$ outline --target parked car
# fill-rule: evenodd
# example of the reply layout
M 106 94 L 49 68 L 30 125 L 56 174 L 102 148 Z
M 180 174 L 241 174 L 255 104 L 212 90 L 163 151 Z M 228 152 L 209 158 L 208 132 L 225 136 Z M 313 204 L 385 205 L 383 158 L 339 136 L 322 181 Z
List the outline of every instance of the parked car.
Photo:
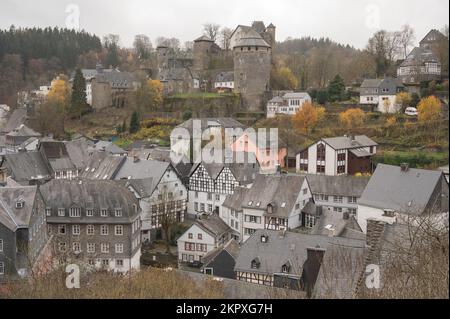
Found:
M 418 114 L 417 109 L 413 107 L 407 107 L 405 110 L 405 114 L 411 116 L 417 116 Z

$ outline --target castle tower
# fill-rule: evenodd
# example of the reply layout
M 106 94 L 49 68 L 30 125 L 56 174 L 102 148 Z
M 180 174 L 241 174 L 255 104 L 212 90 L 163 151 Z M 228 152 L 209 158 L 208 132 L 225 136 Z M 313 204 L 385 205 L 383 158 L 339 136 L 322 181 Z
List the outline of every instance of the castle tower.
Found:
M 272 52 L 273 53 L 275 47 L 276 41 L 275 32 L 276 34 L 276 28 L 271 22 L 267 27 L 265 33 L 266 36 L 264 37 L 267 43 L 271 46 Z
M 211 57 L 212 52 L 212 48 L 215 42 L 206 36 L 202 36 L 194 40 L 193 50 L 194 60 L 193 70 L 205 70 L 209 68 Z
M 157 75 L 158 77 L 162 70 L 164 70 L 168 69 L 169 65 L 169 48 L 166 46 L 159 46 L 156 48 L 157 58 L 157 69 L 158 73 Z
M 264 104 L 265 98 L 265 94 L 269 89 L 269 85 L 271 66 L 271 46 L 253 29 L 248 29 L 236 43 L 233 48 L 234 64 L 234 83 L 235 91 L 241 94 L 245 106 L 251 111 L 262 111 L 266 108 Z

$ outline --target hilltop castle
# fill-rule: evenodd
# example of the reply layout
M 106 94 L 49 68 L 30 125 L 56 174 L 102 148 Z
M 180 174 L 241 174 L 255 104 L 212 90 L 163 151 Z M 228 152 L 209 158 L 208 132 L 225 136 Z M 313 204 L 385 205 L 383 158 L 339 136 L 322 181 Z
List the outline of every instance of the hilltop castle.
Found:
M 230 40 L 230 50 L 225 50 L 221 48 L 212 40 L 205 36 L 201 36 L 194 41 L 192 56 L 181 56 L 167 46 L 157 46 L 157 64 L 156 77 L 163 82 L 167 94 L 214 90 L 218 87 L 215 83 L 223 80 L 226 73 L 228 88 L 241 95 L 243 108 L 250 111 L 263 111 L 270 85 L 270 73 L 272 62 L 272 52 L 275 45 L 275 27 L 272 23 L 266 27 L 262 21 L 254 21 L 251 26 L 238 25 L 231 35 Z

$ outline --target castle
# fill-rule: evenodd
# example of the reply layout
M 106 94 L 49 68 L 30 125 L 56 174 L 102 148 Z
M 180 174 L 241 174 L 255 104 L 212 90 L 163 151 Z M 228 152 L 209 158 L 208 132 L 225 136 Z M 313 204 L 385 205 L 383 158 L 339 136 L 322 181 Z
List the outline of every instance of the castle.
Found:
M 272 23 L 266 27 L 262 21 L 254 21 L 251 26 L 238 25 L 231 35 L 230 40 L 230 50 L 225 50 L 221 48 L 212 40 L 205 36 L 201 36 L 194 41 L 192 56 L 183 56 L 166 46 L 157 46 L 157 65 L 156 76 L 164 85 L 165 93 L 169 94 L 211 91 L 219 87 L 214 84 L 223 80 L 225 73 L 230 88 L 241 95 L 242 104 L 245 109 L 251 111 L 264 111 L 268 93 L 270 89 L 270 74 L 272 63 L 272 52 L 275 45 L 275 27 Z

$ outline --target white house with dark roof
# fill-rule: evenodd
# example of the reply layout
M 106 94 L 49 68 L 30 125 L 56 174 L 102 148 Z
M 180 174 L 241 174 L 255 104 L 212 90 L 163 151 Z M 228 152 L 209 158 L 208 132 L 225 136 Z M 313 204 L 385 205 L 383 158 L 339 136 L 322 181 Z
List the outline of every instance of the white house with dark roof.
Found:
M 369 181 L 370 177 L 358 176 L 335 176 L 329 175 L 307 174 L 306 177 L 313 196 L 315 205 L 318 206 L 323 207 L 322 212 L 329 211 L 342 218 L 344 214 L 357 216 L 357 203 Z
M 208 253 L 226 244 L 231 238 L 233 232 L 231 228 L 214 213 L 205 213 L 198 216 L 194 223 L 177 239 L 178 253 L 178 258 L 179 262 L 186 262 L 190 263 L 197 262 L 201 263 L 204 256 Z
M 362 230 L 366 233 L 367 219 L 373 219 L 383 221 L 388 223 L 392 223 L 396 221 L 400 222 L 409 216 L 419 216 L 428 212 L 433 214 L 448 213 L 449 193 L 449 189 L 448 184 L 442 172 L 422 169 L 409 168 L 407 164 L 403 164 L 399 167 L 385 164 L 378 164 L 376 169 L 360 198 L 358 204 L 357 220 Z
M 276 96 L 267 102 L 267 118 L 274 118 L 277 114 L 294 115 L 299 111 L 306 102 L 311 102 L 311 96 L 306 92 L 291 92 L 289 93 L 285 93 L 282 97 Z
M 367 136 L 363 135 L 347 135 L 343 136 L 327 138 L 323 138 L 306 148 L 300 151 L 296 156 L 296 171 L 302 173 L 332 175 L 353 175 L 357 173 L 372 173 L 372 168 L 371 157 L 376 154 L 378 144 Z
M 311 295 L 313 291 L 321 267 L 322 261 L 329 248 L 336 247 L 350 247 L 354 250 L 363 252 L 365 248 L 365 240 L 354 239 L 297 233 L 286 231 L 278 231 L 263 229 L 259 229 L 242 245 L 235 265 L 236 279 L 247 282 L 263 285 L 306 291 Z
M 396 95 L 400 92 L 404 91 L 405 87 L 399 79 L 388 77 L 381 79 L 365 79 L 360 87 L 360 104 L 365 105 L 371 105 L 375 107 L 378 112 L 387 113 L 395 113 L 400 110 L 400 106 L 396 102 Z
M 214 84 L 214 88 L 218 91 L 222 92 L 227 91 L 233 91 L 234 87 L 234 71 L 229 71 L 225 72 L 222 72 L 218 73 L 215 79 Z
M 297 228 L 303 225 L 305 218 L 307 218 L 303 212 L 312 198 L 308 183 L 304 176 L 291 174 L 280 174 L 270 175 L 260 174 L 256 178 L 253 184 L 247 189 L 240 189 L 232 195 L 229 196 L 220 210 L 220 217 L 232 228 L 236 231 L 235 238 L 242 242 L 246 240 L 259 229 L 287 230 Z
M 220 208 L 225 200 L 226 196 L 234 193 L 234 189 L 238 186 L 250 185 L 254 180 L 259 171 L 259 167 L 257 163 L 238 163 L 224 164 L 218 163 L 208 164 L 203 162 L 193 166 L 189 180 L 189 198 L 187 212 L 191 215 L 197 215 L 204 212 L 218 212 Z
M 175 222 L 184 222 L 187 205 L 188 192 L 176 171 L 170 163 L 156 161 L 126 158 L 128 159 L 115 176 L 115 180 L 119 180 L 124 185 L 135 195 L 139 202 L 142 211 L 141 216 L 142 224 L 141 228 L 143 241 L 149 241 L 162 236 L 159 232 L 162 225 L 163 216 L 170 215 L 170 220 Z

